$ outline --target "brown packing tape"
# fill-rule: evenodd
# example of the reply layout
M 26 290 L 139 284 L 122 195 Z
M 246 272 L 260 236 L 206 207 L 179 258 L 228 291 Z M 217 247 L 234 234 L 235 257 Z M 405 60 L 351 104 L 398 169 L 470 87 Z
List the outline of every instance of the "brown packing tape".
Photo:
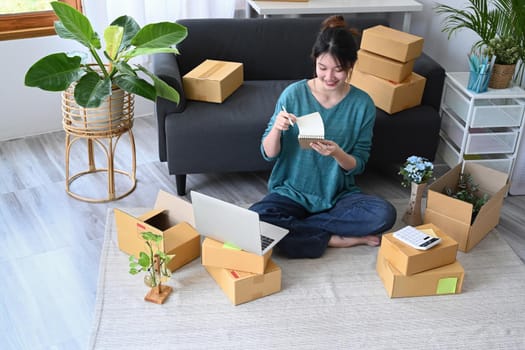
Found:
M 226 63 L 224 62 L 218 61 L 220 62 L 217 62 L 211 67 L 206 71 L 201 74 L 196 78 L 200 79 L 207 79 L 209 78 L 218 71 L 226 65 Z

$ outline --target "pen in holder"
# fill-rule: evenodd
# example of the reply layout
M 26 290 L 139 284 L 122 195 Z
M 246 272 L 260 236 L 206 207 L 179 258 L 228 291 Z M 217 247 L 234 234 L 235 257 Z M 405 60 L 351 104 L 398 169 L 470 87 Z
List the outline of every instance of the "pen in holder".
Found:
M 469 58 L 470 71 L 468 84 L 467 89 L 468 89 L 474 92 L 479 93 L 487 91 L 490 78 L 491 70 L 491 63 L 488 56 L 482 56 L 471 54 Z

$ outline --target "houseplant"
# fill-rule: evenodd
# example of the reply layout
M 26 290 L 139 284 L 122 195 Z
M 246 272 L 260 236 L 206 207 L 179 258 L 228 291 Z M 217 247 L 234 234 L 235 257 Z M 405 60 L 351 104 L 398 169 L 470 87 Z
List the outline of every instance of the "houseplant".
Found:
M 135 275 L 141 272 L 146 272 L 144 279 L 145 284 L 151 288 L 144 300 L 162 304 L 173 289 L 169 286 L 162 286 L 162 280 L 171 277 L 171 271 L 166 267 L 172 256 L 165 254 L 160 248 L 160 244 L 164 238 L 160 235 L 157 235 L 151 232 L 142 232 L 141 236 L 148 248 L 147 252 L 141 251 L 138 257 L 131 255 L 129 258 L 129 273 Z
M 489 83 L 489 87 L 494 88 L 507 88 L 515 72 L 515 68 L 517 63 L 523 55 L 524 50 L 520 45 L 521 39 L 510 36 L 506 36 L 502 37 L 498 36 L 497 37 L 490 39 L 487 45 L 485 52 L 486 56 L 494 57 L 494 63 L 491 76 Z
M 99 34 L 95 32 L 89 19 L 72 7 L 62 2 L 52 1 L 51 5 L 59 20 L 55 24 L 55 30 L 60 38 L 74 40 L 88 49 L 91 60 L 86 59 L 87 53 L 54 53 L 40 59 L 31 66 L 25 76 L 25 85 L 49 91 L 66 91 L 70 86 L 74 86 L 74 98 L 78 105 L 88 108 L 99 107 L 112 93 L 112 88 L 116 86 L 127 92 L 152 100 L 160 97 L 179 103 L 179 95 L 177 91 L 164 82 L 143 66 L 139 64 L 133 64 L 129 61 L 139 56 L 165 52 L 179 53 L 174 46 L 188 35 L 185 27 L 175 23 L 165 22 L 149 24 L 141 28 L 134 19 L 128 16 L 122 16 L 114 20 L 104 31 L 103 35 L 105 46 L 101 54 L 102 45 Z M 143 76 L 148 77 L 152 82 L 145 80 Z
M 521 79 L 523 72 L 523 63 L 525 60 L 525 53 L 523 49 L 525 46 L 525 6 L 523 6 L 523 0 L 469 0 L 467 6 L 461 9 L 451 6 L 438 3 L 434 9 L 439 14 L 444 15 L 442 31 L 448 33 L 449 40 L 453 34 L 460 30 L 467 29 L 476 33 L 481 38 L 473 44 L 472 51 L 476 51 L 488 47 L 491 40 L 497 37 L 503 38 L 508 37 L 515 38 L 519 45 L 521 51 L 516 78 Z
M 405 187 L 411 186 L 411 192 L 409 205 L 403 217 L 403 221 L 409 225 L 416 226 L 422 224 L 421 203 L 422 198 L 427 182 L 433 177 L 433 164 L 427 159 L 423 157 L 413 155 L 409 157 L 400 169 L 398 174 L 403 176 L 402 185 Z

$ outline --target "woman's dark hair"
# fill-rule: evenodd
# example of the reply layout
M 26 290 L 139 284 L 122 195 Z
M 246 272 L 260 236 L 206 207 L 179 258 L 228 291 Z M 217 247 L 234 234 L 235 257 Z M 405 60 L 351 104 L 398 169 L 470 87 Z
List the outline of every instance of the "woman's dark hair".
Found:
M 342 67 L 346 70 L 352 68 L 357 59 L 357 45 L 354 37 L 355 31 L 348 28 L 344 19 L 343 16 L 335 15 L 324 20 L 311 53 L 311 57 L 315 64 L 316 59 L 321 55 L 326 53 L 331 54 Z

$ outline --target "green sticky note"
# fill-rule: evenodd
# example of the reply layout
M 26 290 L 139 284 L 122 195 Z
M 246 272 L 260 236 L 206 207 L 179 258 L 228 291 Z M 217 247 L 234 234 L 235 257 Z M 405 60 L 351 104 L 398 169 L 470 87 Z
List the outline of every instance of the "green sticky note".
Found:
M 457 282 L 458 278 L 456 277 L 451 277 L 449 278 L 443 278 L 439 280 L 436 292 L 436 294 L 448 294 L 455 293 L 456 291 Z
M 223 244 L 223 248 L 235 250 L 241 250 L 241 249 L 232 243 L 229 243 L 227 242 Z

